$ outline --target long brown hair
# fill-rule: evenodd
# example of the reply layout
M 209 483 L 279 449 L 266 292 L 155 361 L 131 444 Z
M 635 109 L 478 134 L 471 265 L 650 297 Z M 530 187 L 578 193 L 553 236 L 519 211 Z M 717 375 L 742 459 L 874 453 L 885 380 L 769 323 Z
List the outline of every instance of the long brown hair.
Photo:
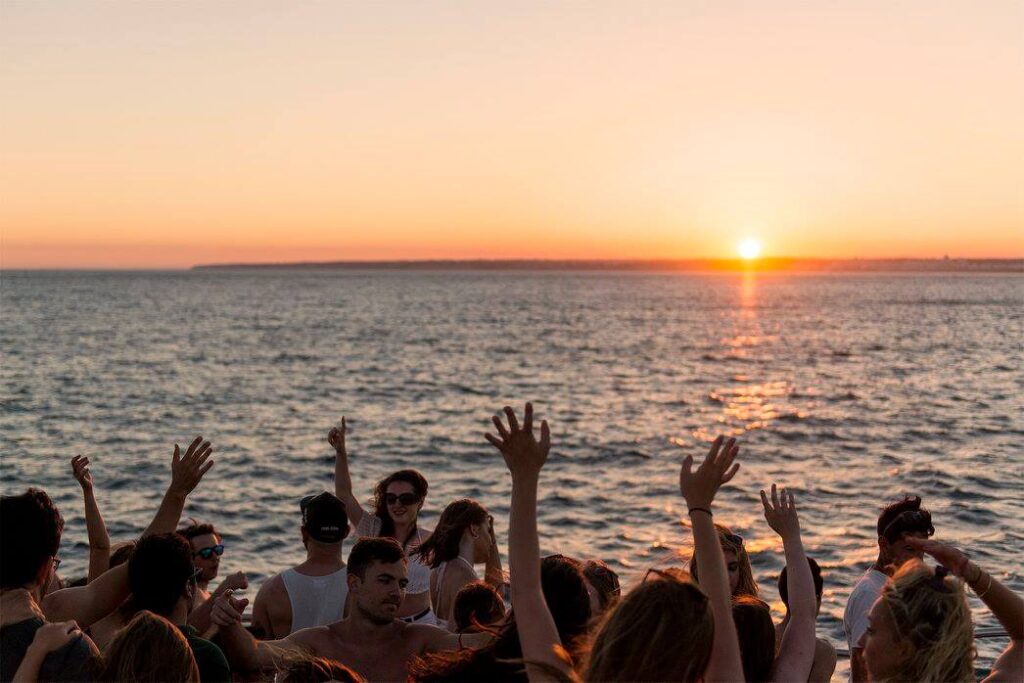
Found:
M 759 588 L 754 578 L 749 557 L 741 538 L 734 534 L 730 528 L 716 523 L 715 528 L 719 538 L 719 542 L 723 552 L 733 552 L 736 556 L 738 564 L 738 584 L 732 595 L 751 595 L 759 598 Z M 690 574 L 695 582 L 699 583 L 696 553 L 695 551 L 689 563 Z
M 583 681 L 699 681 L 703 676 L 710 660 L 715 626 L 708 599 L 693 582 L 679 580 L 673 573 L 659 572 L 660 579 L 645 581 L 637 586 L 605 613 L 594 638 L 584 668 Z
M 104 664 L 97 678 L 100 681 L 130 681 L 144 683 L 177 681 L 198 683 L 200 679 L 197 665 L 191 647 L 182 632 L 168 620 L 148 611 L 140 611 L 114 638 L 107 649 Z
M 420 556 L 425 564 L 433 568 L 439 567 L 442 563 L 454 560 L 459 554 L 459 548 L 463 534 L 473 524 L 485 524 L 489 517 L 488 511 L 478 502 L 468 498 L 453 501 L 444 509 L 431 536 L 411 552 Z
M 416 495 L 421 501 L 425 499 L 428 489 L 428 483 L 424 476 L 415 470 L 407 469 L 394 472 L 377 484 L 374 491 L 374 501 L 375 515 L 382 521 L 380 536 L 394 538 L 405 548 L 411 539 L 415 537 L 418 530 L 415 522 L 407 537 L 403 539 L 396 538 L 394 521 L 390 516 L 386 500 L 387 489 L 390 484 L 396 481 L 400 481 L 411 485 Z

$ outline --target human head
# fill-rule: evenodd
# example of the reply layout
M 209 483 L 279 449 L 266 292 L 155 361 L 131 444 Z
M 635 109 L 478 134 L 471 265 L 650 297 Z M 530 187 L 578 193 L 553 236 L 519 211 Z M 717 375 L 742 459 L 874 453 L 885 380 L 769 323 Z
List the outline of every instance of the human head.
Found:
M 820 567 L 816 561 L 812 558 L 807 558 L 811 571 L 815 590 L 817 609 L 820 611 L 821 602 L 823 593 L 823 579 Z M 780 598 L 786 607 L 788 612 L 789 606 L 788 599 L 787 568 L 784 566 L 778 578 L 777 585 Z
M 361 683 L 365 680 L 357 673 L 340 662 L 335 660 L 292 652 L 285 652 L 282 656 L 282 666 L 279 667 L 274 680 L 280 683 L 325 683 L 329 682 L 352 683 Z
M 470 539 L 473 545 L 473 563 L 485 562 L 490 546 L 490 516 L 487 510 L 477 501 L 470 499 L 460 499 L 452 502 L 444 509 L 431 536 L 415 550 L 423 558 L 425 563 L 434 568 L 459 556 L 461 545 L 464 539 Z
M 407 469 L 397 471 L 380 481 L 375 488 L 374 497 L 375 515 L 382 520 L 381 536 L 394 536 L 396 523 L 415 523 L 428 491 L 427 480 L 417 470 Z M 399 539 L 404 543 L 408 539 Z
M 2 531 L 2 551 L 0 555 L 0 581 L 3 589 L 14 588 L 26 588 L 36 594 L 50 584 L 55 568 L 64 522 L 56 506 L 44 491 L 30 487 L 25 493 L 14 496 L 0 496 L 0 527 Z
M 872 681 L 896 680 L 905 681 L 975 681 L 973 662 L 975 654 L 973 626 L 962 583 L 948 574 L 943 566 L 932 570 L 919 560 L 913 559 L 902 565 L 888 582 L 869 613 L 869 626 L 861 642 L 865 664 Z
M 175 609 L 183 599 L 189 605 L 194 591 L 193 578 L 197 570 L 192 563 L 192 550 L 188 541 L 179 534 L 172 532 L 148 536 L 139 540 L 128 564 L 128 576 L 134 607 L 139 610 L 148 610 L 166 618 L 172 618 Z
M 715 524 L 723 554 L 725 559 L 729 579 L 731 596 L 742 594 L 759 596 L 759 589 L 754 578 L 749 558 L 742 537 L 733 533 L 730 528 L 719 524 Z M 693 580 L 699 583 L 696 553 L 690 559 L 689 570 Z
M 190 542 L 192 551 L 192 561 L 196 568 L 200 571 L 199 580 L 205 584 L 217 576 L 219 568 L 220 558 L 223 551 L 222 538 L 211 523 L 194 523 L 177 532 Z
M 386 624 L 392 622 L 404 598 L 408 582 L 406 558 L 401 546 L 393 538 L 372 537 L 360 539 L 353 547 L 348 560 L 347 582 L 354 608 L 365 618 L 377 624 Z
M 678 579 L 676 574 L 666 572 L 639 584 L 605 613 L 594 637 L 584 671 L 583 680 L 592 681 L 697 681 L 702 679 L 710 659 L 714 632 L 714 623 L 708 599 L 694 583 Z
M 146 682 L 179 681 L 200 682 L 199 672 L 191 647 L 182 632 L 170 621 L 149 611 L 141 611 L 114 637 L 106 649 L 103 666 L 97 681 L 129 681 Z
M 506 614 L 505 604 L 497 590 L 489 584 L 481 581 L 474 581 L 462 587 L 456 595 L 452 611 L 456 631 L 460 633 L 477 631 L 501 620 Z
M 910 559 L 923 559 L 923 551 L 916 549 L 904 541 L 909 536 L 926 539 L 935 533 L 928 510 L 921 507 L 921 498 L 917 496 L 906 496 L 901 500 L 892 503 L 882 508 L 877 521 L 879 555 L 882 565 L 891 565 L 897 568 Z
M 604 561 L 591 559 L 583 563 L 582 570 L 587 583 L 591 607 L 592 617 L 598 617 L 621 596 L 621 589 L 618 575 Z
M 349 529 L 347 512 L 344 503 L 334 495 L 326 492 L 317 495 L 304 497 L 300 503 L 300 509 L 302 513 L 302 525 L 301 529 L 304 546 L 309 550 L 311 546 L 332 550 L 340 553 L 343 540 L 347 537 Z
M 776 649 L 776 633 L 769 606 L 754 596 L 742 594 L 734 597 L 732 613 L 738 637 L 744 673 L 744 678 L 747 683 L 771 682 Z

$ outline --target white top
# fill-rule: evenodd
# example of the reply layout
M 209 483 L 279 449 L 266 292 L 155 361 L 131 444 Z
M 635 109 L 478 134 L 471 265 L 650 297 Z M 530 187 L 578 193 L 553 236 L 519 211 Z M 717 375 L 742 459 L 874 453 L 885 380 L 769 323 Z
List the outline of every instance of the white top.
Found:
M 347 582 L 347 566 L 325 576 L 311 576 L 299 573 L 294 569 L 288 569 L 281 573 L 291 604 L 292 614 L 290 633 L 306 628 L 331 624 L 342 619 L 348 591 Z
M 440 596 L 445 569 L 450 562 L 442 562 L 438 567 L 436 571 L 436 585 L 439 598 Z M 474 565 L 466 560 L 460 555 L 455 558 L 452 562 L 460 560 L 469 567 L 473 574 L 475 581 L 479 578 Z M 439 617 L 435 617 L 438 626 L 443 629 L 452 630 L 449 626 L 449 622 Z M 452 601 L 454 604 L 454 595 Z
M 430 591 L 430 567 L 422 563 L 421 558 L 417 555 L 412 555 L 411 552 L 422 543 L 422 530 L 417 527 L 415 538 L 404 549 L 407 556 L 408 584 L 406 590 L 407 594 L 419 594 Z M 370 514 L 364 514 L 355 530 L 355 534 L 359 537 L 380 537 L 383 525 L 382 520 L 377 516 Z
M 868 626 L 868 616 L 872 606 L 881 593 L 889 577 L 885 574 L 872 567 L 865 574 L 857 583 L 851 593 L 846 606 L 843 620 L 848 646 L 851 651 L 856 648 Z

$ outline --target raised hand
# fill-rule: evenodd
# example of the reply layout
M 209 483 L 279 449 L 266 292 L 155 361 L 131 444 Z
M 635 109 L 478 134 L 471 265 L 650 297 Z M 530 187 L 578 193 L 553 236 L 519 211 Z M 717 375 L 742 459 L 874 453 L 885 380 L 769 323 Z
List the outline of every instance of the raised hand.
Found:
M 905 542 L 914 548 L 928 554 L 960 578 L 966 579 L 967 568 L 970 560 L 968 556 L 957 548 L 932 540 L 922 539 L 908 535 L 904 537 Z
M 239 599 L 233 597 L 231 589 L 216 598 L 213 607 L 211 614 L 211 621 L 218 626 L 223 627 L 228 627 L 241 623 L 244 610 L 249 601 L 245 598 Z
M 497 414 L 492 420 L 500 436 L 496 437 L 489 433 L 485 434 L 486 439 L 502 453 L 507 467 L 513 476 L 529 474 L 537 475 L 546 462 L 550 448 L 550 432 L 546 420 L 541 422 L 541 437 L 538 443 L 533 431 L 533 408 L 531 403 L 526 403 L 523 424 L 521 428 L 512 408 L 506 406 L 504 410 L 508 423 L 508 429 Z
M 246 574 L 240 571 L 229 575 L 220 583 L 224 590 L 243 590 L 248 588 L 248 582 Z
M 346 453 L 346 447 L 345 438 L 347 431 L 346 419 L 342 415 L 340 426 L 332 428 L 328 433 L 327 439 L 330 445 L 335 448 L 336 452 L 343 454 Z
M 31 647 L 38 652 L 45 653 L 52 652 L 83 635 L 76 621 L 70 620 L 45 624 L 36 631 Z
M 73 475 L 83 489 L 91 489 L 93 485 L 91 473 L 89 469 L 90 462 L 87 456 L 77 455 L 70 460 Z
M 771 500 L 767 496 L 765 491 L 761 489 L 760 494 L 764 509 L 765 518 L 770 527 L 784 539 L 800 536 L 799 520 L 793 495 L 784 488 L 779 493 L 774 482 L 771 487 Z
M 739 468 L 739 463 L 733 464 L 740 449 L 733 437 L 724 442 L 724 436 L 719 436 L 712 443 L 708 455 L 695 472 L 692 468 L 694 460 L 693 455 L 687 455 L 682 464 L 680 475 L 680 490 L 689 508 L 709 508 L 719 488 L 734 477 Z
M 172 464 L 172 481 L 169 488 L 186 497 L 196 487 L 206 473 L 215 463 L 209 459 L 212 452 L 210 441 L 203 441 L 202 436 L 197 436 L 187 449 L 184 456 L 181 456 L 179 445 L 175 443 Z

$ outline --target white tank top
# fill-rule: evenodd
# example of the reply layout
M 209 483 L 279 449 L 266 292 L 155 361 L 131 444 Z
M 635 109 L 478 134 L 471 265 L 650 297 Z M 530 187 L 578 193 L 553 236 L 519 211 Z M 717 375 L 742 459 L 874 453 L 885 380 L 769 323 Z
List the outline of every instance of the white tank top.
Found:
M 423 564 L 420 557 L 411 553 L 422 541 L 422 530 L 416 529 L 416 538 L 404 549 L 407 555 L 407 569 L 409 582 L 406 589 L 408 594 L 421 594 L 430 590 L 430 576 L 431 570 L 429 566 Z M 356 535 L 361 538 L 366 537 L 376 537 L 380 536 L 383 524 L 380 518 L 371 514 L 364 514 L 355 530 Z
M 342 619 L 344 607 L 348 591 L 347 582 L 347 566 L 333 573 L 322 576 L 309 576 L 298 572 L 294 569 L 285 570 L 281 575 L 289 597 L 292 611 L 292 618 L 290 633 L 306 628 L 331 624 Z

